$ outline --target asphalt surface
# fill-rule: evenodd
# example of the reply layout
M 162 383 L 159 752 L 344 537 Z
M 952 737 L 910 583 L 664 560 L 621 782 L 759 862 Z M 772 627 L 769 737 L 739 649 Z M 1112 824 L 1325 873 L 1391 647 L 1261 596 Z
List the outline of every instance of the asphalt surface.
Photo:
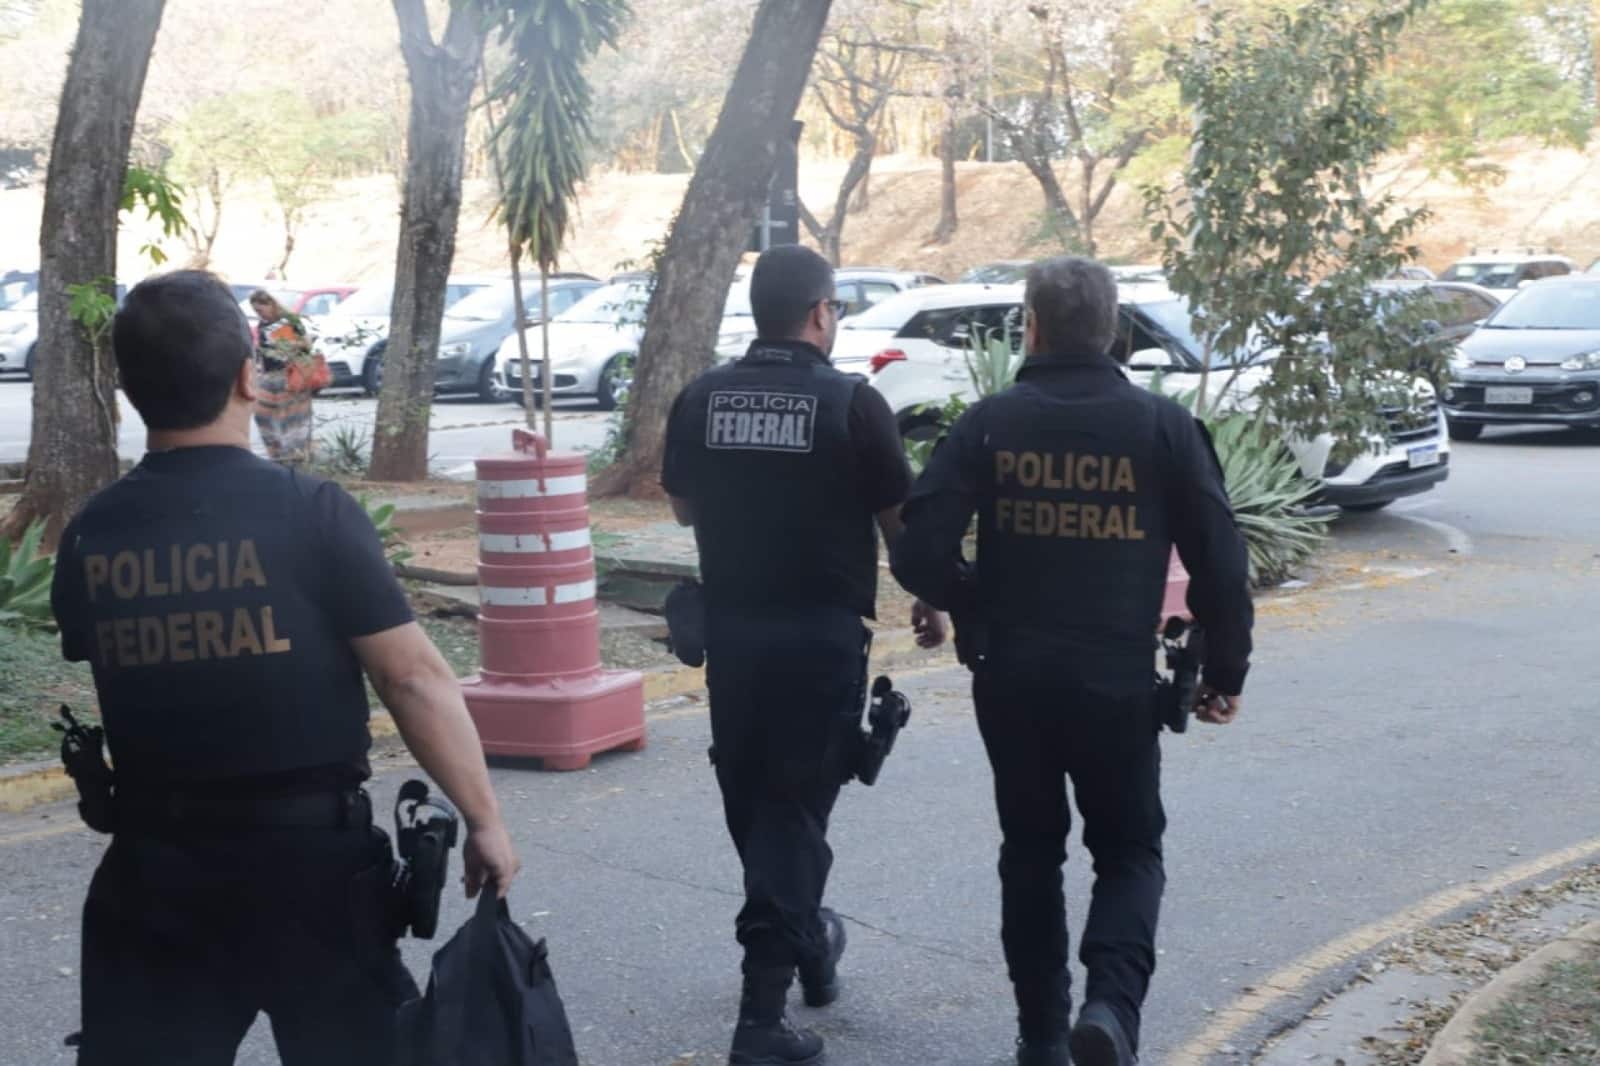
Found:
M 439 477 L 472 478 L 475 457 L 509 450 L 511 429 L 524 424 L 523 408 L 508 402 L 483 403 L 471 397 L 445 396 L 436 398 L 431 414 L 430 469 Z M 378 402 L 354 389 L 322 392 L 313 403 L 315 435 L 325 448 L 342 428 L 365 434 L 368 451 Z M 32 415 L 32 384 L 17 376 L 0 376 L 0 464 L 19 463 L 26 459 Z M 590 451 L 604 444 L 612 417 L 597 410 L 592 402 L 561 400 L 555 405 L 556 446 L 563 450 Z M 121 392 L 118 396 L 122 418 L 119 434 L 119 456 L 136 461 L 144 452 L 145 427 Z M 257 452 L 263 451 L 258 434 L 252 433 Z
M 1255 665 L 1240 722 L 1164 740 L 1169 884 L 1160 937 L 1160 967 L 1147 1008 L 1144 1062 L 1166 1063 L 1240 993 L 1306 952 L 1430 896 L 1600 835 L 1600 773 L 1595 772 L 1595 604 L 1600 595 L 1600 441 L 1567 433 L 1514 435 L 1494 431 L 1481 442 L 1457 447 L 1451 480 L 1430 496 L 1342 522 L 1314 584 L 1263 600 Z M 705 756 L 708 728 L 702 706 L 690 701 L 654 715 L 647 751 L 598 759 L 590 771 L 564 775 L 498 768 L 495 782 L 525 864 L 512 909 L 535 936 L 546 936 L 585 1064 L 597 1066 L 722 1063 L 737 999 L 737 952 L 731 936 L 740 879 Z M 848 787 L 837 811 L 830 902 L 852 921 L 844 998 L 825 1012 L 794 1011 L 828 1037 L 833 1066 L 1009 1063 L 1013 1013 L 998 942 L 997 843 L 987 769 L 959 668 L 935 657 L 900 678 L 917 710 L 877 788 Z M 68 1063 L 59 1038 L 76 1027 L 77 908 L 103 841 L 82 830 L 46 837 L 21 837 L 71 820 L 68 807 L 0 821 L 0 1063 Z M 1300 999 L 1278 1003 L 1249 1022 L 1213 1061 L 1236 1062 L 1343 975 L 1330 969 Z M 1084 853 L 1075 845 L 1067 867 L 1070 917 L 1081 923 L 1089 878 Z M 276 1062 L 259 1022 L 239 1061 Z M 383 805 L 410 768 L 389 762 L 374 787 Z M 435 944 L 407 943 L 406 958 L 420 975 Z M 452 929 L 468 915 L 465 901 L 452 896 L 441 928 Z

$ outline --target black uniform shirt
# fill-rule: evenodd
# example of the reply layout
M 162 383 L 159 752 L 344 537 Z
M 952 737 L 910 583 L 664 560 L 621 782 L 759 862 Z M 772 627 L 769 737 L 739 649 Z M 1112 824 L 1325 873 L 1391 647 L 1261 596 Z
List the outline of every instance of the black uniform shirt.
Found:
M 820 350 L 805 342 L 757 340 L 743 360 L 710 371 L 675 399 L 668 425 L 661 483 L 668 494 L 693 503 L 709 597 L 729 600 L 733 576 L 791 574 L 825 600 L 837 598 L 863 615 L 872 616 L 877 564 L 863 580 L 856 577 L 855 535 L 846 543 L 804 544 L 808 522 L 820 523 L 822 510 L 838 511 L 843 524 L 858 523 L 867 552 L 874 552 L 873 516 L 903 503 L 912 483 L 894 414 L 881 394 L 863 379 L 839 374 Z M 841 440 L 827 440 L 829 419 L 814 420 L 818 441 L 805 440 L 803 449 L 772 448 L 759 455 L 707 447 L 707 410 L 686 400 L 700 387 L 760 387 L 772 380 L 790 383 L 784 387 L 813 388 L 825 401 L 835 394 L 848 396 Z M 806 602 L 804 589 L 778 591 L 779 598 L 792 603 Z M 706 529 L 706 523 L 725 524 L 724 511 L 737 516 L 738 529 Z M 742 494 L 733 507 L 717 508 L 732 491 Z M 718 567 L 731 578 L 717 589 Z M 838 530 L 841 526 L 817 524 L 818 529 Z M 814 557 L 837 552 L 838 559 Z M 868 589 L 855 589 L 865 579 Z
M 1253 618 L 1245 544 L 1232 515 L 1219 464 L 1203 426 L 1175 402 L 1132 384 L 1107 357 L 1034 357 L 1025 362 L 1012 389 L 970 407 L 936 450 L 904 510 L 906 531 L 893 547 L 894 574 L 907 589 L 936 607 L 968 611 L 993 629 L 996 654 L 1007 662 L 1071 672 L 1083 680 L 1118 687 L 1148 684 L 1155 631 L 1173 545 L 1190 574 L 1188 604 L 1197 621 L 1207 628 L 1206 681 L 1224 693 L 1239 694 L 1248 668 Z M 975 512 L 980 516 L 977 576 L 961 561 L 961 545 Z
M 67 660 L 91 662 L 118 783 L 153 787 L 202 782 L 295 787 L 359 781 L 367 776 L 368 708 L 364 679 L 350 639 L 391 629 L 413 618 L 372 524 L 358 503 L 338 485 L 285 469 L 237 447 L 215 446 L 150 453 L 132 472 L 94 497 L 64 531 L 51 598 Z

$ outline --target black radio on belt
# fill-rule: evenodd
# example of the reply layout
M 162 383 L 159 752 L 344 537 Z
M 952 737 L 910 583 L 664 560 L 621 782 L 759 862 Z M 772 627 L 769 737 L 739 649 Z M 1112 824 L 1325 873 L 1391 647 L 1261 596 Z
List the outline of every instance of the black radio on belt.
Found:
M 1168 618 L 1160 637 L 1170 678 L 1157 674 L 1155 685 L 1155 705 L 1159 723 L 1175 734 L 1186 732 L 1190 715 L 1195 705 L 1205 651 L 1204 629 L 1177 617 Z
M 453 806 L 442 797 L 434 797 L 424 782 L 415 779 L 404 782 L 397 796 L 395 810 L 396 845 L 399 856 L 394 884 L 396 906 L 401 933 L 409 929 L 412 936 L 429 940 L 436 933 L 442 892 L 447 879 L 449 851 L 457 844 L 459 818 Z
M 866 786 L 875 784 L 884 763 L 892 750 L 899 732 L 907 723 L 911 714 L 911 706 L 908 699 L 893 687 L 893 682 L 886 676 L 879 676 L 872 685 L 870 707 L 867 714 L 869 729 L 860 732 L 860 742 L 854 768 L 854 776 Z

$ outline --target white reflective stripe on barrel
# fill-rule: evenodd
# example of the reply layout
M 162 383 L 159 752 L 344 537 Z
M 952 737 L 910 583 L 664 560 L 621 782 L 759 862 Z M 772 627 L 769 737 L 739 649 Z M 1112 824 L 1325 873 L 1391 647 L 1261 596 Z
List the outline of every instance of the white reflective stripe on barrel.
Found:
M 544 587 L 512 587 L 482 586 L 480 592 L 482 605 L 512 607 L 545 606 L 549 604 Z M 591 580 L 586 582 L 556 586 L 554 592 L 554 603 L 558 605 L 581 602 L 593 599 L 596 592 L 596 583 Z
M 535 533 L 513 534 L 479 533 L 480 550 L 487 553 L 518 554 L 538 554 L 576 550 L 589 547 L 592 543 L 590 531 L 587 527 L 582 529 L 552 532 L 548 535 L 549 545 L 547 549 L 544 535 Z
M 481 480 L 477 483 L 480 497 L 488 499 L 508 499 L 554 497 L 583 494 L 588 486 L 585 473 L 570 476 L 547 478 L 542 483 L 537 479 L 495 480 Z

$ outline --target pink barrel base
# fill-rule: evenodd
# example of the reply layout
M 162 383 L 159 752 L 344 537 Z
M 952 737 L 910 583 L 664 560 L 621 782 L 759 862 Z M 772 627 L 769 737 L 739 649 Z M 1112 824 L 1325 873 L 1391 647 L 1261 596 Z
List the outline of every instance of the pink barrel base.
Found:
M 1164 624 L 1166 619 L 1175 616 L 1188 620 L 1190 616 L 1186 601 L 1190 578 L 1174 550 L 1170 560 L 1165 595 L 1158 625 Z
M 500 678 L 488 682 L 478 675 L 463 680 L 462 689 L 485 751 L 489 755 L 541 759 L 546 770 L 574 770 L 586 768 L 592 755 L 612 750 L 639 751 L 645 746 L 642 675 L 632 672 L 599 672 L 587 677 L 544 681 L 534 684 L 522 684 Z

